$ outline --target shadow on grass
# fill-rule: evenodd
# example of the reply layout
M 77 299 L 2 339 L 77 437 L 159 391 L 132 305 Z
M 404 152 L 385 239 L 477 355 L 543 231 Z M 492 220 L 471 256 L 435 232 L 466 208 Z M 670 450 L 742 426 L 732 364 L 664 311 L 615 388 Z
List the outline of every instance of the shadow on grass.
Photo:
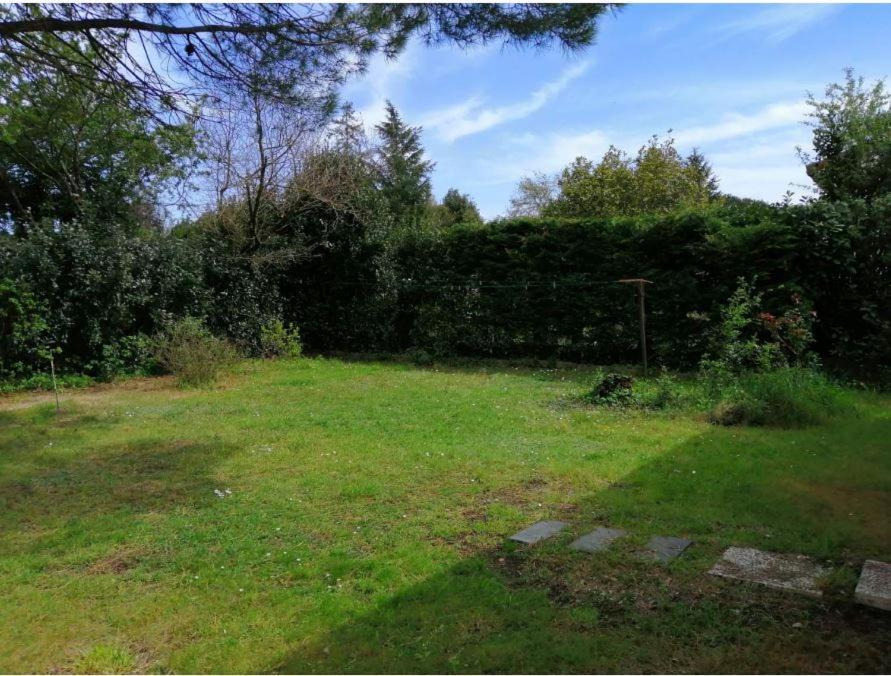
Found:
M 891 431 L 891 420 L 875 417 L 806 432 L 711 429 L 636 469 L 606 489 L 582 497 L 569 517 L 555 507 L 548 517 L 572 521 L 560 536 L 532 547 L 516 547 L 509 542 L 494 546 L 472 522 L 451 542 L 461 542 L 465 558 L 425 580 L 405 588 L 368 611 L 304 643 L 271 668 L 281 672 L 375 673 L 530 672 L 886 672 L 891 664 L 887 649 L 891 615 L 841 599 L 818 600 L 709 577 L 705 573 L 727 545 L 745 544 L 778 551 L 803 551 L 841 565 L 859 566 L 865 556 L 891 556 L 891 540 L 871 528 L 874 520 L 885 524 L 891 462 L 883 446 Z M 697 543 L 684 557 L 667 567 L 635 556 L 651 534 L 686 535 Z M 620 526 L 630 534 L 607 553 L 592 555 L 573 552 L 565 546 L 574 538 L 600 525 Z
M 614 364 L 610 365 L 569 362 L 564 361 L 552 362 L 546 359 L 522 358 L 509 359 L 499 358 L 450 357 L 436 360 L 430 365 L 417 364 L 408 356 L 403 354 L 351 353 L 318 354 L 318 357 L 334 359 L 347 363 L 366 364 L 378 364 L 401 367 L 407 370 L 412 370 L 471 375 L 487 374 L 532 376 L 542 380 L 555 381 L 566 381 L 585 386 L 591 385 L 598 375 L 607 372 L 627 373 L 642 378 L 641 368 L 632 364 Z M 658 374 L 655 366 L 651 373 L 651 377 Z
M 213 489 L 218 487 L 212 476 L 213 468 L 233 451 L 232 447 L 216 442 L 175 441 L 144 438 L 123 443 L 98 446 L 82 454 L 74 451 L 44 452 L 30 464 L 25 472 L 0 482 L 0 522 L 3 530 L 23 528 L 36 523 L 45 528 L 62 525 L 89 528 L 90 523 L 109 516 L 171 511 L 183 506 L 198 506 L 214 499 Z M 118 527 L 126 529 L 126 521 Z

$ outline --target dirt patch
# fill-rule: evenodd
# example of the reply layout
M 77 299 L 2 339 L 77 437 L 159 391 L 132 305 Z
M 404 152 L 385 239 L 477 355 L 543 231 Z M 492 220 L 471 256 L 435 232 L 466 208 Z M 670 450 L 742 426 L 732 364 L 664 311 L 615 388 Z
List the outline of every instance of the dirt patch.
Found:
M 97 559 L 87 566 L 85 573 L 97 575 L 102 574 L 120 575 L 137 566 L 146 555 L 146 550 L 129 547 L 124 547 L 115 550 L 109 554 Z
M 105 402 L 108 398 L 122 393 L 165 392 L 165 398 L 181 398 L 189 395 L 189 393 L 176 387 L 172 375 L 147 378 L 135 378 L 117 383 L 103 383 L 80 389 L 65 389 L 60 392 L 60 397 L 65 400 L 88 406 Z M 55 394 L 49 391 L 29 391 L 0 395 L 0 410 L 5 411 L 19 410 L 42 404 L 50 404 L 55 402 Z

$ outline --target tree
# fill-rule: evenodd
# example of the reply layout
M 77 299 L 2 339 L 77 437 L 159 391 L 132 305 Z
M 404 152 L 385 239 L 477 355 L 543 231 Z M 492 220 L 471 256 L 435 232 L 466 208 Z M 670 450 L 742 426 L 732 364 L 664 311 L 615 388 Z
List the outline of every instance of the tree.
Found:
M 433 229 L 440 229 L 459 224 L 479 223 L 483 222 L 477 206 L 470 196 L 452 188 L 447 191 L 440 204 L 429 204 L 425 220 Z
M 30 222 L 45 217 L 64 222 L 77 218 L 91 218 L 111 222 L 144 220 L 145 213 L 154 209 L 162 192 L 187 176 L 195 147 L 194 130 L 190 123 L 158 125 L 149 117 L 133 109 L 113 90 L 101 83 L 85 86 L 77 79 L 65 77 L 50 69 L 0 60 L 0 212 L 0 218 L 20 231 Z M 44 47 L 67 54 L 68 47 L 48 44 Z M 85 78 L 95 74 L 87 63 L 80 67 Z
M 598 19 L 614 5 L 534 4 L 279 4 L 198 3 L 182 4 L 133 3 L 128 4 L 47 3 L 43 4 L 10 4 L 0 7 L 0 54 L 6 60 L 41 66 L 104 92 L 113 92 L 151 110 L 182 110 L 184 100 L 191 96 L 235 89 L 256 91 L 263 98 L 292 102 L 341 82 L 347 74 L 363 70 L 371 53 L 380 52 L 395 57 L 414 34 L 428 44 L 450 42 L 462 46 L 499 40 L 509 44 L 541 47 L 556 43 L 567 49 L 579 49 L 594 43 Z M 54 44 L 70 46 L 69 52 L 47 48 L 47 36 Z M 94 72 L 89 78 L 84 73 L 85 65 Z
M 540 172 L 535 172 L 531 177 L 527 176 L 521 179 L 514 194 L 510 200 L 508 212 L 508 216 L 512 217 L 529 216 L 540 216 L 549 205 L 555 200 L 558 189 L 556 179 Z
M 375 127 L 381 142 L 376 152 L 380 188 L 394 215 L 399 222 L 405 223 L 417 220 L 431 196 L 430 173 L 435 165 L 424 158 L 424 150 L 420 139 L 422 128 L 406 126 L 392 102 L 386 101 L 386 119 Z
M 807 97 L 811 108 L 809 125 L 813 128 L 813 154 L 799 149 L 799 156 L 806 165 L 807 172 L 822 194 L 831 201 L 852 198 L 870 199 L 891 193 L 891 96 L 885 89 L 883 80 L 878 81 L 869 88 L 865 87 L 863 77 L 855 78 L 853 69 L 846 69 L 844 83 L 829 84 L 825 91 L 825 100 L 819 101 L 811 94 Z
M 482 218 L 476 204 L 468 194 L 462 193 L 453 188 L 447 191 L 442 201 L 442 205 L 449 213 L 454 218 L 453 223 L 461 223 L 482 222 Z
M 654 135 L 639 150 L 634 160 L 615 146 L 610 146 L 599 163 L 595 164 L 584 157 L 579 157 L 561 173 L 558 182 L 560 193 L 544 210 L 545 215 L 580 217 L 607 217 L 667 213 L 680 208 L 703 205 L 718 197 L 717 181 L 709 164 L 696 149 L 686 158 L 681 156 L 670 137 L 663 141 Z

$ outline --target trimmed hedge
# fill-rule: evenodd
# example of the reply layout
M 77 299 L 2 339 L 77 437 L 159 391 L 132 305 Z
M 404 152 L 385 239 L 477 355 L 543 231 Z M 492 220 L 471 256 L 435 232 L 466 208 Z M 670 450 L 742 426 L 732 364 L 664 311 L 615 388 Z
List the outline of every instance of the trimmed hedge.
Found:
M 404 282 L 399 301 L 403 316 L 402 342 L 441 353 L 552 357 L 602 363 L 637 361 L 640 352 L 635 288 L 617 283 L 620 278 L 642 277 L 655 282 L 647 287 L 647 322 L 652 360 L 677 367 L 697 363 L 705 346 L 704 336 L 721 305 L 729 298 L 740 278 L 752 279 L 765 298 L 765 311 L 780 311 L 796 292 L 812 302 L 817 313 L 817 349 L 825 358 L 864 370 L 880 367 L 889 353 L 889 243 L 891 239 L 891 198 L 871 204 L 815 204 L 759 209 L 756 221 L 739 225 L 740 214 L 733 206 L 656 218 L 601 220 L 519 219 L 482 226 L 459 226 L 437 239 L 413 239 L 400 251 Z

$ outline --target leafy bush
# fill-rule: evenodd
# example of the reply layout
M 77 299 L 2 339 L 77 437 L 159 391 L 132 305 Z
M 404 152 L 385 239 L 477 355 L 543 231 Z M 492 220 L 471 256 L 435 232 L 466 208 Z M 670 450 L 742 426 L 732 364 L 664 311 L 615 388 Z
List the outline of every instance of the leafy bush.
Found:
M 825 376 L 811 369 L 789 367 L 763 373 L 752 373 L 741 376 L 724 390 L 709 415 L 710 422 L 723 425 L 744 425 L 790 427 L 798 427 L 822 423 L 834 416 L 844 412 L 848 407 L 842 389 L 828 380 Z
M 763 311 L 762 294 L 756 292 L 751 284 L 740 279 L 739 285 L 721 311 L 721 322 L 712 333 L 710 350 L 701 360 L 701 370 L 714 389 L 718 389 L 745 373 L 760 373 L 787 366 L 816 367 L 818 362 L 809 348 L 813 342 L 812 324 L 814 315 L 798 294 L 791 294 L 791 307 L 778 314 Z
M 154 352 L 154 342 L 151 337 L 141 334 L 126 336 L 102 347 L 101 358 L 88 363 L 87 370 L 95 374 L 98 379 L 107 381 L 122 375 L 149 375 L 157 372 L 159 367 Z
M 299 358 L 302 353 L 302 345 L 298 328 L 291 324 L 286 326 L 279 318 L 267 322 L 261 326 L 259 344 L 260 356 L 269 359 L 284 357 L 291 358 Z
M 214 381 L 222 371 L 233 364 L 237 358 L 237 353 L 230 343 L 212 335 L 200 320 L 193 318 L 185 318 L 173 324 L 163 333 L 156 338 L 154 345 L 154 355 L 158 362 L 168 371 L 174 375 L 181 386 L 200 386 Z
M 36 373 L 26 378 L 5 380 L 0 382 L 0 393 L 7 393 L 30 390 L 40 390 L 51 391 L 53 387 L 51 373 Z M 59 389 L 71 389 L 87 387 L 95 384 L 96 380 L 90 376 L 79 374 L 57 374 L 56 382 Z
M 592 403 L 608 405 L 628 405 L 634 401 L 633 387 L 635 379 L 629 375 L 614 373 L 604 375 L 596 387 L 586 395 L 586 399 Z
M 35 361 L 41 357 L 46 347 L 48 325 L 41 315 L 42 309 L 34 296 L 10 279 L 0 279 L 0 376 L 15 376 L 27 373 Z
M 675 377 L 664 371 L 652 382 L 652 387 L 644 390 L 636 395 L 642 407 L 653 409 L 665 409 L 680 404 L 685 398 Z

